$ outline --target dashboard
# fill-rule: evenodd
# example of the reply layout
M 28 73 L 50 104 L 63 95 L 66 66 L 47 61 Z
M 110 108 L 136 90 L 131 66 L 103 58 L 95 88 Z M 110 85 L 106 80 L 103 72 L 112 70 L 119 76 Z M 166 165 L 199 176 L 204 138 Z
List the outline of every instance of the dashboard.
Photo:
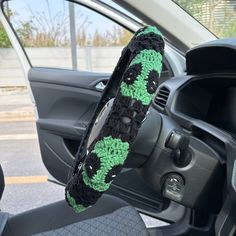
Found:
M 235 206 L 236 202 L 236 161 L 235 157 L 236 149 L 236 72 L 234 62 L 236 59 L 236 38 L 234 41 L 230 40 L 224 40 L 213 42 L 189 51 L 186 56 L 187 73 L 164 82 L 160 85 L 154 98 L 152 106 L 160 115 L 162 120 L 160 133 L 158 135 L 159 138 L 154 151 L 151 157 L 151 161 L 145 165 L 147 171 L 140 172 L 152 185 L 157 190 L 163 192 L 164 196 L 191 208 L 202 209 L 207 207 L 209 211 L 218 212 L 222 206 L 224 199 L 222 193 L 227 186 L 227 193 L 232 205 Z M 181 136 L 189 138 L 189 146 L 183 148 L 177 145 L 177 137 Z M 172 189 L 174 180 L 179 185 L 185 187 L 179 187 L 178 194 L 183 189 L 182 199 L 178 200 L 179 195 Z M 231 207 L 223 206 L 225 212 Z M 219 216 L 218 221 L 224 224 L 223 220 Z M 182 163 L 179 162 L 181 154 L 182 151 Z M 231 217 L 232 219 L 236 217 L 234 212 Z M 228 229 L 233 226 L 233 221 L 231 226 L 227 225 Z M 167 154 L 169 150 L 172 154 Z M 221 60 L 218 59 L 221 54 Z M 184 142 L 178 142 L 182 145 Z M 189 152 L 184 153 L 184 150 Z
M 225 77 L 217 76 L 212 78 L 206 77 L 197 78 L 193 78 L 184 86 L 180 89 L 178 94 L 176 97 L 175 110 L 192 118 L 198 119 L 206 122 L 226 131 L 232 135 L 236 137 L 236 111 L 235 107 L 236 97 L 236 81 L 235 77 Z
M 177 122 L 186 134 L 199 140 L 200 140 L 214 150 L 218 155 L 217 159 L 224 167 L 227 163 L 227 181 L 230 187 L 230 192 L 235 200 L 236 198 L 236 163 L 234 156 L 236 152 L 236 110 L 235 106 L 236 102 L 236 74 L 230 73 L 210 73 L 212 74 L 196 75 L 185 75 L 173 78 L 161 84 L 153 101 L 153 106 L 159 113 L 172 119 Z
M 181 126 L 187 130 L 191 131 L 200 126 L 204 129 L 204 126 L 208 131 L 210 126 L 213 133 L 225 134 L 227 137 L 231 136 L 232 138 L 236 137 L 236 110 L 235 106 L 236 102 L 236 74 L 208 74 L 210 75 L 194 76 L 179 76 L 165 82 L 160 86 L 153 104 L 156 109 L 160 112 L 176 119 Z M 162 95 L 164 90 L 165 96 Z

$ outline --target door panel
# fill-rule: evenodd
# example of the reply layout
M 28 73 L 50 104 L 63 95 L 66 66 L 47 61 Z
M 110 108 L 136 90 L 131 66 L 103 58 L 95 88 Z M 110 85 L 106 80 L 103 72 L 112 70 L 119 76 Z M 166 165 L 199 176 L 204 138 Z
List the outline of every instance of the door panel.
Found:
M 29 80 L 37 107 L 38 114 L 37 127 L 41 152 L 43 161 L 46 167 L 52 176 L 62 183 L 66 183 L 68 172 L 73 160 L 83 134 L 90 120 L 96 105 L 101 95 L 101 91 L 96 90 L 97 81 L 107 81 L 110 75 L 97 73 L 72 71 L 59 69 L 52 69 L 34 68 L 29 71 Z
M 34 67 L 29 71 L 28 76 L 30 82 L 38 82 L 54 84 L 60 85 L 64 85 L 74 87 L 85 88 L 85 89 L 89 88 L 97 90 L 96 89 L 96 85 L 100 83 L 108 80 L 110 75 L 109 73 L 99 73 L 83 71 L 79 71 L 63 69 L 44 68 L 40 68 Z

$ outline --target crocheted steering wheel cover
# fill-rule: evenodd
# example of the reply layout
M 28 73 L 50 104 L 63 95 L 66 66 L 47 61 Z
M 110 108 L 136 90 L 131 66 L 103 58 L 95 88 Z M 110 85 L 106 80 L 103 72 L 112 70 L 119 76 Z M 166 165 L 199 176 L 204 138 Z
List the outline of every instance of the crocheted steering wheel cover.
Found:
M 160 32 L 156 27 L 148 26 L 137 31 L 127 47 L 132 47 L 132 52 L 130 56 L 128 66 L 122 76 L 120 87 L 114 101 L 110 112 L 97 138 L 92 143 L 89 148 L 84 162 L 81 171 L 77 172 L 69 181 L 66 188 L 66 199 L 70 206 L 78 213 L 93 205 L 110 186 L 115 177 L 119 174 L 128 155 L 131 146 L 135 139 L 147 112 L 158 86 L 158 79 L 161 73 L 164 48 L 164 41 Z

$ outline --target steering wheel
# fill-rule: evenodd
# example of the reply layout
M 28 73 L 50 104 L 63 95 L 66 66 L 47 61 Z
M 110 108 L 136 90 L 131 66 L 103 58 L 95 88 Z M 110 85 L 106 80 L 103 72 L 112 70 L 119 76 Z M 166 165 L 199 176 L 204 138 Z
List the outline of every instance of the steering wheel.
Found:
M 65 192 L 66 199 L 69 204 L 76 212 L 80 212 L 93 205 L 110 186 L 114 179 L 121 170 L 126 160 L 140 128 L 147 114 L 148 110 L 158 86 L 158 79 L 161 73 L 164 50 L 164 41 L 160 32 L 156 27 L 148 26 L 137 31 L 126 48 L 122 52 L 121 57 L 97 106 L 93 117 L 88 127 L 76 156 L 75 160 Z M 137 165 L 142 165 L 142 162 Z

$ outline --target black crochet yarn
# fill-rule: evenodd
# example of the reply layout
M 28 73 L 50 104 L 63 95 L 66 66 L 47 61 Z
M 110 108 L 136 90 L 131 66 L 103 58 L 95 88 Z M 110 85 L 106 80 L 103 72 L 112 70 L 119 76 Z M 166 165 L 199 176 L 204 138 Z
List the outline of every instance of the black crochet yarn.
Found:
M 105 182 L 108 183 L 112 181 L 122 169 L 122 165 L 117 165 L 113 167 L 107 174 L 105 178 Z
M 141 64 L 136 64 L 132 66 L 127 69 L 123 77 L 123 81 L 127 84 L 129 84 L 127 85 L 133 84 L 133 83 L 137 77 L 141 72 L 142 68 Z
M 138 36 L 136 39 L 131 41 L 130 46 L 132 53 L 131 60 L 138 54 L 143 50 L 153 50 L 157 51 L 162 55 L 164 55 L 164 41 L 161 35 L 156 35 L 156 34 L 151 32 L 151 33 L 146 34 Z
M 148 107 L 144 106 L 141 102 L 139 102 L 127 97 L 117 96 L 117 99 L 114 101 L 113 105 L 113 109 L 98 138 L 98 139 L 102 139 L 102 137 L 110 135 L 113 138 L 120 138 L 122 141 L 132 143 L 137 135 L 140 126 L 145 117 L 145 112 L 147 111 Z
M 158 78 L 159 78 L 158 74 L 157 72 L 153 70 L 153 71 L 150 72 L 148 76 L 147 91 L 151 94 L 155 93 L 159 84 Z
M 96 154 L 92 153 L 89 153 L 88 158 L 87 156 L 87 160 L 85 164 L 85 168 L 87 173 L 90 178 L 92 178 L 97 172 L 100 168 L 101 164 L 99 159 Z
M 85 184 L 83 180 L 82 175 L 78 174 L 80 175 L 75 175 L 68 183 L 66 189 L 66 191 L 69 191 L 71 196 L 73 196 L 73 197 L 78 205 L 82 203 L 84 207 L 88 207 L 96 203 L 97 199 L 100 198 L 103 193 L 104 192 L 99 192 L 91 188 Z M 70 206 L 70 204 L 67 198 L 66 199 L 67 201 Z

